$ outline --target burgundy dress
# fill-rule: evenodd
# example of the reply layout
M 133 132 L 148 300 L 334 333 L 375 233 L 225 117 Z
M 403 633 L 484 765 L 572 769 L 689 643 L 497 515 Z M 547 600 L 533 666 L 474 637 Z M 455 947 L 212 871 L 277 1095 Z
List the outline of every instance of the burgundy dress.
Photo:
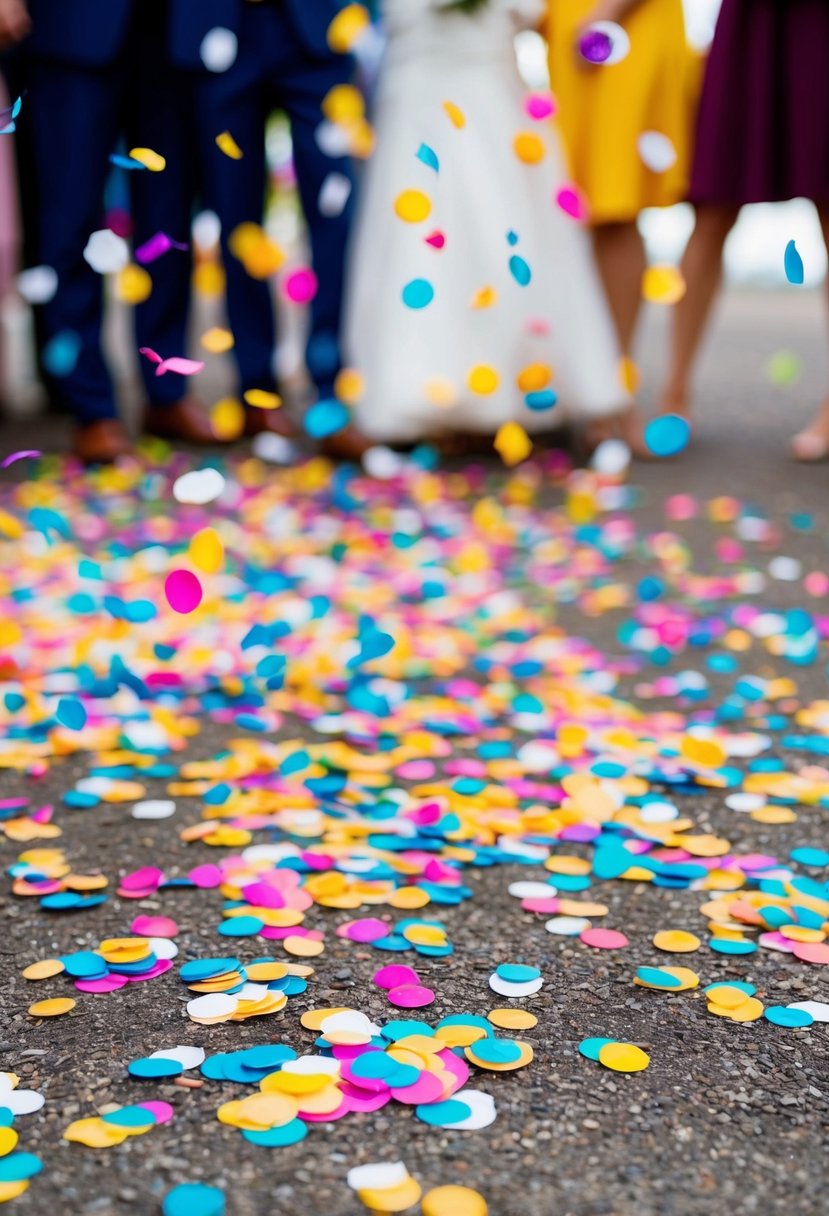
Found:
M 689 197 L 694 203 L 737 204 L 780 201 L 800 196 L 829 205 L 829 0 L 723 0 L 706 70 L 697 123 L 696 142 Z

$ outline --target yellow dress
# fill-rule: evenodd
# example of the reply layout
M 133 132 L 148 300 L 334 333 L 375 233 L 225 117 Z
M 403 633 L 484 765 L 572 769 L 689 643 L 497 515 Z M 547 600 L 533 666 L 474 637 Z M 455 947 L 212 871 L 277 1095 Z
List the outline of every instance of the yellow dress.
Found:
M 551 85 L 558 104 L 558 120 L 574 180 L 587 197 L 593 223 L 631 221 L 645 207 L 670 205 L 685 198 L 689 175 L 694 104 L 699 67 L 686 39 L 681 0 L 642 0 L 621 20 L 630 40 L 629 54 L 617 64 L 592 65 L 581 59 L 575 46 L 581 29 L 595 8 L 595 0 L 549 0 L 548 27 Z M 646 132 L 657 132 L 669 138 L 677 155 L 674 165 L 660 172 L 647 166 L 640 153 L 638 139 Z

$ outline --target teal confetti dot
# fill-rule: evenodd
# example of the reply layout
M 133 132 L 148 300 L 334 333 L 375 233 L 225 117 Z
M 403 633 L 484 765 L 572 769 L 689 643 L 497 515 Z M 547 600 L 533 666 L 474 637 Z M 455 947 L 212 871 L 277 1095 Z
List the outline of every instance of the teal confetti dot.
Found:
M 345 428 L 349 422 L 349 411 L 343 403 L 334 398 L 326 398 L 315 402 L 308 410 L 305 416 L 304 425 L 305 431 L 311 438 L 320 439 L 328 437 Z
M 610 1038 L 587 1038 L 580 1043 L 578 1049 L 580 1054 L 587 1058 L 599 1062 L 599 1053 L 604 1046 L 618 1041 Z
M 805 1010 L 791 1008 L 779 1005 L 765 1007 L 763 1016 L 766 1020 L 778 1026 L 790 1028 L 799 1028 L 811 1025 L 815 1019 Z
M 524 398 L 526 407 L 535 412 L 542 412 L 551 409 L 557 404 L 558 398 L 556 393 L 551 389 L 544 389 L 527 393 Z
M 60 725 L 70 730 L 78 731 L 83 728 L 87 720 L 87 713 L 81 702 L 73 697 L 63 697 L 59 700 L 55 715 Z
M 798 251 L 794 240 L 790 240 L 786 247 L 784 255 L 784 269 L 788 282 L 795 285 L 801 285 L 804 281 L 804 267 L 802 259 Z
M 219 1188 L 199 1183 L 185 1183 L 173 1188 L 164 1198 L 162 1206 L 163 1216 L 225 1216 L 225 1195 Z
M 437 173 L 440 167 L 438 158 L 436 152 L 428 145 L 422 142 L 416 154 L 416 158 L 428 167 L 432 169 Z
M 142 1079 L 173 1077 L 180 1075 L 184 1070 L 180 1061 L 171 1059 L 147 1057 L 131 1061 L 128 1066 L 128 1071 L 131 1076 Z
M 675 414 L 665 414 L 651 420 L 645 428 L 644 439 L 648 450 L 655 456 L 663 458 L 675 456 L 687 447 L 691 433 L 691 428 L 687 419 Z
M 268 1147 L 283 1147 L 298 1143 L 307 1136 L 307 1126 L 300 1118 L 294 1118 L 289 1123 L 260 1131 L 248 1130 L 243 1130 L 243 1137 L 249 1142 L 259 1146 Z
M 523 287 L 528 285 L 531 281 L 532 275 L 530 267 L 526 260 L 515 253 L 509 260 L 509 268 L 513 277 L 518 284 Z
M 409 308 L 415 310 L 420 310 L 428 306 L 434 298 L 434 288 L 426 279 L 414 279 L 405 285 L 402 292 L 403 303 Z

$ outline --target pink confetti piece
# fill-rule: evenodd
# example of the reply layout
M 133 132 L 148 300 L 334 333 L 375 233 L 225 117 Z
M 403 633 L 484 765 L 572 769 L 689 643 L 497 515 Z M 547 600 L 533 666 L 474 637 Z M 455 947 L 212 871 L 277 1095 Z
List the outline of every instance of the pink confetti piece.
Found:
M 187 376 L 196 374 L 204 368 L 204 362 L 190 359 L 180 356 L 173 356 L 165 359 L 151 348 L 147 347 L 139 348 L 139 353 L 156 365 L 156 376 L 160 376 L 170 372 Z
M 373 976 L 373 982 L 379 987 L 389 990 L 405 985 L 419 985 L 419 977 L 413 969 L 405 965 L 399 964 L 390 964 L 379 969 Z
M 282 283 L 283 293 L 290 302 L 300 304 L 309 302 L 316 296 L 318 284 L 316 276 L 311 268 L 299 268 L 286 275 Z
M 628 940 L 625 934 L 615 930 L 600 928 L 591 928 L 583 930 L 579 938 L 584 944 L 601 949 L 615 949 L 622 948 L 628 945 Z

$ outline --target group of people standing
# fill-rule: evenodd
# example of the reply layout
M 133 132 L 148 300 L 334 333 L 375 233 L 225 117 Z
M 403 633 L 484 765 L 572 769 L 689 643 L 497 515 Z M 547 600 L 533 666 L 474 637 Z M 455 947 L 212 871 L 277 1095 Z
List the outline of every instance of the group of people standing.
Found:
M 102 281 L 82 257 L 89 235 L 100 227 L 110 156 L 117 145 L 151 148 L 167 160 L 164 174 L 131 173 L 135 245 L 160 232 L 186 243 L 196 198 L 219 216 L 240 395 L 276 391 L 274 318 L 269 284 L 233 255 L 232 234 L 262 221 L 266 188 L 265 127 L 272 108 L 284 109 L 291 125 L 295 171 L 316 277 L 305 361 L 320 399 L 334 398 L 343 365 L 357 372 L 351 424 L 329 439 L 333 450 L 352 456 L 374 441 L 409 442 L 457 431 L 496 434 L 509 422 L 521 433 L 548 429 L 556 401 L 587 424 L 593 442 L 617 432 L 642 451 L 631 359 L 647 262 L 636 219 L 644 208 L 691 200 L 698 218 L 681 266 L 685 292 L 674 305 L 673 342 L 660 408 L 688 416 L 693 364 L 720 279 L 722 246 L 743 204 L 802 196 L 814 200 L 829 244 L 829 6 L 822 0 L 724 0 L 704 75 L 686 41 L 681 0 L 381 0 L 379 13 L 389 43 L 373 105 L 374 151 L 360 175 L 355 226 L 352 164 L 345 147 L 320 136 L 333 94 L 352 80 L 353 58 L 329 36 L 343 0 L 0 0 L 0 44 L 19 44 L 6 63 L 12 94 L 23 94 L 19 156 L 28 263 L 54 267 L 58 287 L 37 318 L 42 349 L 67 330 L 81 338 L 78 359 L 51 387 L 79 421 L 74 448 L 84 461 L 112 460 L 129 448 L 101 350 Z M 171 356 L 185 352 L 191 260 L 183 254 L 152 263 L 152 294 L 136 308 L 137 344 Z M 144 365 L 147 431 L 196 443 L 215 440 L 209 421 L 179 375 L 158 376 Z M 548 34 L 553 99 L 527 93 L 516 69 L 514 35 L 530 25 Z M 829 456 L 829 398 L 791 447 L 798 460 Z M 245 434 L 291 430 L 286 412 L 245 404 Z M 323 204 L 332 175 L 337 180 L 341 206 Z M 229 158 L 216 136 L 227 133 L 241 155 Z

